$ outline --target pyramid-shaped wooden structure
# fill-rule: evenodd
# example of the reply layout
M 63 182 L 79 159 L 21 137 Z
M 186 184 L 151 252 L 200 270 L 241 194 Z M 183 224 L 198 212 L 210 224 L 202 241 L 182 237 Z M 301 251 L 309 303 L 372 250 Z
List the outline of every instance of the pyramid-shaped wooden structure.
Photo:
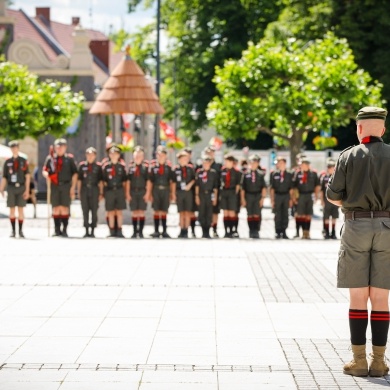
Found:
M 113 71 L 111 75 L 106 82 L 104 86 L 90 110 L 90 114 L 116 114 L 131 113 L 136 115 L 147 114 L 163 114 L 165 111 L 161 104 L 157 95 L 153 90 L 151 85 L 146 78 L 142 70 L 132 58 L 128 52 L 124 58 Z

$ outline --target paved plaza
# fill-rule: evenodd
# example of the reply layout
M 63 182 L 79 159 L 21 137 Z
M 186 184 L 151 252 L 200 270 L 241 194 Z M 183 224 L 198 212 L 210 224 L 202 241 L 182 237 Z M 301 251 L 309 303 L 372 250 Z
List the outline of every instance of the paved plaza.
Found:
M 336 290 L 335 281 L 339 241 L 324 241 L 321 236 L 321 218 L 314 219 L 311 241 L 273 239 L 273 217 L 268 207 L 264 209 L 261 240 L 249 240 L 244 215 L 241 215 L 240 227 L 241 239 L 138 240 L 105 238 L 108 232 L 104 224 L 98 226 L 96 239 L 82 239 L 83 231 L 79 204 L 73 204 L 68 238 L 47 238 L 47 205 L 38 205 L 38 219 L 32 219 L 32 207 L 28 204 L 24 240 L 8 238 L 10 230 L 5 203 L 0 199 L 0 337 L 0 390 L 206 390 L 313 389 L 378 389 L 382 386 L 390 386 L 390 378 L 355 378 L 342 374 L 342 364 L 351 358 L 349 335 L 347 290 Z M 168 222 L 170 235 L 178 236 L 177 215 L 171 206 Z M 125 225 L 124 234 L 129 238 L 133 229 Z M 295 234 L 292 220 L 288 233 L 291 238 Z M 145 237 L 153 228 L 147 225 Z

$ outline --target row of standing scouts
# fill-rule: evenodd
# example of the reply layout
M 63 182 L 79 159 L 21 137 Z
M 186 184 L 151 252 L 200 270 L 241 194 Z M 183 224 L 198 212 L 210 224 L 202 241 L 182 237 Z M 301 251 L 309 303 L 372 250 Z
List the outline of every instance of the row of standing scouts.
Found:
M 147 202 L 151 202 L 154 212 L 154 229 L 153 238 L 171 238 L 167 232 L 167 213 L 171 202 L 176 203 L 180 217 L 180 238 L 188 238 L 190 228 L 192 237 L 196 237 L 195 233 L 196 219 L 201 226 L 203 238 L 218 237 L 217 229 L 218 213 L 223 209 L 224 238 L 238 237 L 238 215 L 241 207 L 246 207 L 249 238 L 260 238 L 261 213 L 267 192 L 264 169 L 260 165 L 260 157 L 256 155 L 249 156 L 249 162 L 241 163 L 241 170 L 237 170 L 237 161 L 231 153 L 224 156 L 224 166 L 215 162 L 214 157 L 215 150 L 211 147 L 206 148 L 202 155 L 202 165 L 195 168 L 191 162 L 191 149 L 187 148 L 177 154 L 178 164 L 173 167 L 167 159 L 167 151 L 162 145 L 156 149 L 156 159 L 149 162 L 145 161 L 143 147 L 137 146 L 134 151 L 133 160 L 127 169 L 121 157 L 121 152 L 117 145 L 112 145 L 107 149 L 108 155 L 101 163 L 96 161 L 96 150 L 90 146 L 86 151 L 86 159 L 77 166 L 73 156 L 68 152 L 66 139 L 57 139 L 51 152 L 47 157 L 42 172 L 50 186 L 50 195 L 54 224 L 54 236 L 66 237 L 71 203 L 77 193 L 81 201 L 85 231 L 85 237 L 94 237 L 94 231 L 97 225 L 97 212 L 100 200 L 104 198 L 109 237 L 124 237 L 122 231 L 123 220 L 122 211 L 129 205 L 132 213 L 133 233 L 132 238 L 143 238 Z M 276 159 L 276 169 L 271 172 L 269 185 L 272 210 L 275 216 L 275 238 L 288 239 L 286 232 L 288 226 L 290 209 L 296 220 L 296 237 L 300 237 L 300 228 L 304 239 L 310 239 L 310 229 L 314 200 L 321 199 L 323 207 L 323 234 L 325 239 L 336 238 L 335 227 L 339 208 L 328 202 L 325 196 L 326 187 L 335 167 L 335 160 L 327 159 L 327 170 L 318 175 L 311 167 L 305 156 L 300 156 L 296 168 L 291 171 L 286 169 L 286 161 L 282 156 Z M 18 212 L 19 237 L 23 238 L 23 209 L 29 196 L 28 189 L 31 180 L 27 160 L 19 155 L 19 143 L 12 140 L 9 145 L 14 155 L 4 163 L 3 177 L 0 187 L 1 195 L 7 187 L 7 205 L 10 209 L 11 237 L 16 237 L 16 208 Z

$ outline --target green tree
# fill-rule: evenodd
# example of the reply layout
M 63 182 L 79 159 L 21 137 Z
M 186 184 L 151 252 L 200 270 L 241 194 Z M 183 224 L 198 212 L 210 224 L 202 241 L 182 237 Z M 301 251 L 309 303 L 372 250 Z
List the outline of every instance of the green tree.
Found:
M 207 124 L 206 110 L 208 103 L 218 94 L 212 81 L 215 75 L 215 66 L 223 64 L 226 59 L 240 57 L 242 52 L 247 46 L 248 39 L 256 41 L 262 38 L 265 29 L 269 22 L 277 19 L 280 9 L 279 1 L 270 0 L 194 0 L 162 0 L 162 22 L 169 39 L 169 51 L 164 55 L 162 72 L 164 79 L 164 85 L 162 91 L 162 98 L 163 104 L 167 111 L 166 116 L 172 117 L 176 114 L 180 118 L 181 128 L 190 138 L 195 139 L 199 136 L 197 130 Z M 141 3 L 148 7 L 156 2 L 148 0 L 128 0 L 129 10 L 134 11 Z M 200 115 L 196 121 L 189 115 L 195 103 Z M 134 59 L 140 60 L 134 53 Z
M 42 135 L 49 134 L 57 136 L 63 135 L 65 131 L 79 115 L 83 109 L 84 98 L 82 94 L 72 92 L 70 86 L 63 83 L 51 81 L 40 82 L 35 74 L 29 72 L 26 67 L 9 62 L 0 62 L 0 136 L 13 139 L 21 139 L 28 135 L 37 138 Z
M 313 41 L 309 44 L 291 39 L 288 46 L 264 39 L 258 45 L 250 44 L 241 59 L 226 61 L 224 67 L 218 68 L 214 80 L 220 95 L 209 104 L 208 115 L 220 134 L 228 138 L 238 138 L 243 136 L 248 139 L 254 139 L 261 130 L 276 138 L 278 144 L 290 147 L 292 162 L 299 152 L 309 132 L 347 124 L 362 105 L 381 105 L 381 85 L 372 81 L 369 74 L 358 68 L 352 53 L 345 39 L 339 39 L 330 33 L 325 38 Z

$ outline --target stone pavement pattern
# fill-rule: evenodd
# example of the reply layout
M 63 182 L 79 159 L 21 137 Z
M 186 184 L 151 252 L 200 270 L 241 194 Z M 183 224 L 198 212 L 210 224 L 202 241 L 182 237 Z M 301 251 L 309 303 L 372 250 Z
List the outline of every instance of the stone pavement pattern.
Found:
M 335 289 L 336 260 L 339 242 L 321 240 L 321 220 L 313 222 L 313 241 L 273 240 L 272 214 L 265 209 L 260 241 L 248 240 L 243 214 L 241 240 L 135 240 L 105 239 L 106 226 L 99 226 L 96 239 L 81 239 L 83 232 L 77 207 L 73 206 L 69 239 L 47 238 L 45 206 L 39 205 L 38 220 L 30 219 L 32 209 L 27 209 L 26 240 L 8 238 L 9 226 L 7 218 L 0 218 L 0 390 L 89 390 L 115 390 L 120 389 L 165 390 L 334 389 L 372 389 L 390 385 L 390 378 L 355 378 L 343 375 L 341 369 L 344 362 L 350 359 L 347 313 L 348 305 L 346 291 Z M 171 213 L 168 222 L 175 225 L 177 214 Z M 129 238 L 132 229 L 126 226 L 124 233 Z M 177 235 L 179 229 L 171 227 L 170 232 Z M 0 202 L 0 213 L 5 213 L 4 204 Z

